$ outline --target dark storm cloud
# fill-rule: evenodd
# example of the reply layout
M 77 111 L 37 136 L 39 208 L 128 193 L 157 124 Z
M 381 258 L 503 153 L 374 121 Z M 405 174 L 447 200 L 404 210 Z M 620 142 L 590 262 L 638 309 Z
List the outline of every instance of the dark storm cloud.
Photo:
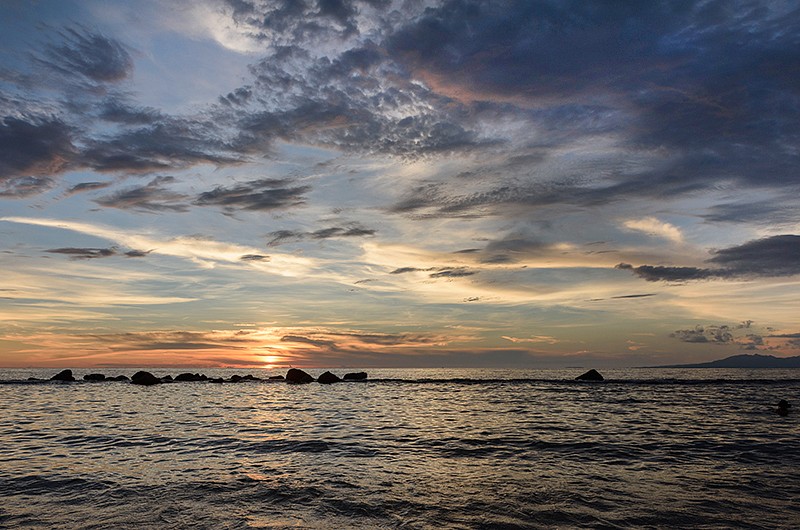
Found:
M 113 256 L 117 254 L 117 248 L 85 248 L 67 247 L 65 248 L 57 248 L 46 250 L 46 252 L 68 255 L 72 259 L 93 259 Z
M 283 243 L 300 241 L 308 239 L 317 240 L 357 237 L 375 236 L 376 230 L 366 228 L 354 222 L 353 224 L 342 227 L 331 227 L 314 231 L 314 232 L 282 230 L 273 232 L 268 235 L 271 238 L 267 246 L 276 246 Z
M 221 206 L 227 211 L 243 210 L 258 211 L 264 211 L 277 210 L 305 204 L 306 200 L 305 194 L 312 190 L 308 185 L 294 186 L 292 181 L 287 179 L 260 179 L 247 182 L 231 187 L 218 187 L 210 191 L 202 193 L 195 199 L 194 204 L 204 206 L 210 205 Z
M 21 177 L 36 176 L 46 177 L 65 170 L 76 151 L 73 141 L 73 129 L 65 123 L 55 118 L 24 118 L 5 116 L 0 122 L 0 181 Z
M 800 273 L 800 235 L 779 235 L 750 241 L 738 246 L 712 251 L 713 257 L 706 261 L 717 266 L 716 268 L 679 267 L 642 265 L 637 267 L 624 263 L 618 264 L 615 268 L 630 271 L 648 281 L 663 281 L 674 282 L 720 278 L 743 278 L 788 276 Z
M 144 186 L 130 187 L 97 199 L 93 201 L 102 206 L 147 212 L 160 212 L 164 211 L 183 212 L 188 211 L 187 196 L 169 190 L 164 186 L 175 182 L 174 177 L 166 176 L 161 176 L 153 179 Z
M 80 74 L 95 82 L 118 82 L 129 76 L 133 70 L 133 60 L 124 46 L 115 39 L 100 34 L 74 29 L 68 29 L 61 34 L 62 44 L 48 46 L 41 62 L 63 74 L 69 75 Z

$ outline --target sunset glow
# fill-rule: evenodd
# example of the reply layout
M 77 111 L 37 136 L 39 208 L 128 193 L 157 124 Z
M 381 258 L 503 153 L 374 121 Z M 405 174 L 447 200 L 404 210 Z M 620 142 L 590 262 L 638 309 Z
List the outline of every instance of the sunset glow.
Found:
M 800 205 L 798 199 L 800 96 L 797 78 L 796 14 L 788 4 L 766 3 L 762 10 L 650 1 L 619 7 L 588 3 L 405 1 L 298 3 L 293 10 L 278 2 L 45 0 L 3 2 L 0 12 L 0 236 L 0 365 L 9 367 L 178 366 L 237 367 L 489 367 L 641 366 L 704 361 L 741 353 L 800 354 Z

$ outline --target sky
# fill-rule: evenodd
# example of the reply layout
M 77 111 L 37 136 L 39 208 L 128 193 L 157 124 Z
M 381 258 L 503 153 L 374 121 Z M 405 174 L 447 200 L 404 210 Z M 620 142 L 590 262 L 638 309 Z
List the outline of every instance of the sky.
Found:
M 0 367 L 499 367 L 522 368 L 647 366 L 707 361 L 741 353 L 800 356 L 800 8 L 792 1 L 719 1 L 217 0 L 5 0 L 0 9 Z

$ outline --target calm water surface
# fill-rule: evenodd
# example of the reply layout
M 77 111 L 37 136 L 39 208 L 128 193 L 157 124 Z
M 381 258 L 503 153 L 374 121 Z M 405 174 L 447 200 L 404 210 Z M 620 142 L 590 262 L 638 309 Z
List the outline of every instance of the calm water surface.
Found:
M 800 528 L 800 370 L 641 370 L 604 370 L 605 383 L 582 383 L 571 380 L 582 371 L 372 370 L 370 382 L 329 385 L 252 382 L 234 384 L 180 383 L 141 387 L 125 383 L 8 383 L 31 376 L 48 377 L 57 371 L 0 371 L 0 458 L 0 527 L 16 528 L 576 528 Z M 780 398 L 794 403 L 794 413 L 782 418 L 772 411 Z M 238 372 L 206 370 L 205 374 L 227 376 Z M 156 376 L 179 372 L 152 369 Z

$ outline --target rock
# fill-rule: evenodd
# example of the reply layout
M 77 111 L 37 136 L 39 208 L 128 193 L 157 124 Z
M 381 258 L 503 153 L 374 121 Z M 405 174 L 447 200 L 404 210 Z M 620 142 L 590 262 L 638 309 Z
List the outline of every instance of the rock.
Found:
M 317 381 L 321 384 L 330 384 L 342 381 L 343 380 L 331 372 L 327 371 L 318 377 Z
M 131 383 L 139 385 L 148 386 L 160 384 L 162 383 L 161 379 L 157 378 L 152 374 L 148 372 L 144 371 L 139 371 L 134 374 L 131 378 Z
M 219 377 L 217 378 L 209 378 L 206 380 L 210 383 L 220 384 L 224 382 L 223 378 Z
M 310 383 L 314 381 L 313 377 L 304 371 L 299 369 L 292 368 L 289 369 L 285 378 L 287 382 L 292 383 Z
M 106 378 L 105 374 L 93 373 L 91 374 L 87 374 L 82 377 L 86 381 L 104 381 Z
M 171 383 L 174 381 L 171 375 L 166 375 L 161 378 L 161 382 L 166 383 Z
M 109 380 L 114 381 L 128 381 L 130 380 L 127 376 L 123 375 L 118 375 L 118 376 L 111 378 L 107 379 Z
M 602 375 L 593 368 L 585 373 L 575 378 L 576 380 L 593 381 L 603 381 L 604 379 Z
M 243 380 L 243 377 L 238 375 L 233 375 L 230 377 L 230 381 L 234 383 L 237 383 Z
M 188 382 L 203 381 L 208 379 L 205 375 L 188 373 L 181 373 L 174 378 L 174 382 Z
M 348 373 L 344 375 L 343 379 L 346 381 L 362 381 L 367 379 L 367 373 L 365 372 L 357 372 L 355 373 Z
M 72 382 L 76 380 L 71 370 L 69 369 L 65 369 L 50 378 L 51 381 L 63 381 Z
M 248 374 L 242 377 L 243 382 L 244 381 L 261 381 L 261 378 L 252 375 L 252 374 Z
M 285 379 L 283 375 L 278 375 L 274 376 L 271 376 L 267 379 L 276 381 L 279 380 L 281 381 Z
M 787 400 L 783 399 L 778 402 L 777 409 L 777 413 L 782 416 L 785 416 L 789 414 L 789 410 L 791 407 L 791 405 Z

